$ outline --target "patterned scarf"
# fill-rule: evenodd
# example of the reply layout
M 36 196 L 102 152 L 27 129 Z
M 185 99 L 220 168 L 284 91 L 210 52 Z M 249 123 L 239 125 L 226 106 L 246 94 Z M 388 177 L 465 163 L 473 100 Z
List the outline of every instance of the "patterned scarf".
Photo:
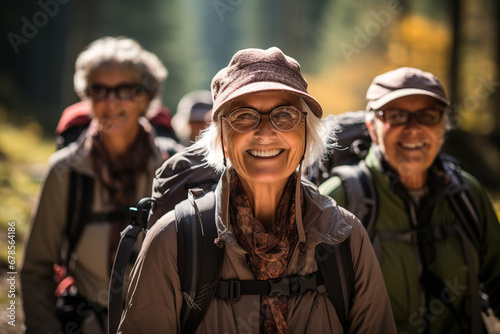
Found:
M 235 171 L 231 168 L 230 195 L 231 206 L 230 213 L 230 220 L 239 244 L 248 252 L 248 262 L 250 269 L 257 280 L 264 280 L 278 278 L 285 275 L 291 255 L 298 239 L 295 221 L 295 205 L 294 196 L 297 177 L 294 172 L 289 179 L 282 198 L 279 204 L 275 224 L 272 231 L 266 231 L 263 225 L 253 216 L 247 196 L 244 192 L 240 181 Z M 287 317 L 288 311 L 287 299 L 283 296 L 277 297 L 261 296 L 261 312 L 263 316 L 263 321 L 261 329 L 262 333 L 288 333 Z
M 102 142 L 101 131 L 90 131 L 88 138 L 90 142 L 93 167 L 98 179 L 102 182 L 106 191 L 103 196 L 105 201 L 114 212 L 125 210 L 127 214 L 129 206 L 134 206 L 138 200 L 136 192 L 137 190 L 137 182 L 140 174 L 145 172 L 149 158 L 153 152 L 148 135 L 141 125 L 137 138 L 135 141 L 121 157 L 115 161 L 110 160 Z M 110 266 L 113 263 L 116 250 L 117 250 L 120 238 L 120 233 L 129 223 L 128 216 L 126 213 L 123 219 L 114 217 L 111 222 L 111 231 L 109 237 L 109 248 Z

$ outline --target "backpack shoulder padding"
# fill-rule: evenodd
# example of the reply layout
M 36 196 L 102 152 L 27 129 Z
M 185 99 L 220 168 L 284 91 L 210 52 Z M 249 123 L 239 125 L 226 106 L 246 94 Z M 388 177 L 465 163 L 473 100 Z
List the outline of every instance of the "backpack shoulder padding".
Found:
M 71 170 L 69 183 L 66 219 L 65 235 L 65 239 L 63 243 L 61 255 L 61 264 L 68 266 L 71 259 L 71 255 L 76 248 L 86 223 L 87 223 L 91 214 L 94 186 L 94 180 L 89 176 L 79 173 L 74 170 Z
M 196 198 L 191 192 L 189 198 L 175 205 L 175 214 L 177 227 L 178 255 L 178 267 L 182 293 L 184 300 L 181 311 L 181 333 L 194 333 L 205 314 L 207 308 L 215 293 L 219 279 L 224 255 L 224 249 L 217 246 L 213 243 L 218 237 L 215 221 L 215 196 L 212 191 Z
M 331 174 L 340 178 L 342 182 L 346 196 L 346 209 L 355 215 L 363 224 L 368 233 L 371 240 L 373 240 L 375 233 L 375 229 L 374 225 L 378 210 L 376 191 L 373 186 L 370 172 L 364 161 L 360 161 L 358 164 L 352 165 L 346 165 L 338 166 L 332 169 Z
M 447 156 L 443 155 L 442 157 L 444 170 L 445 170 L 451 181 L 450 189 L 447 194 L 447 198 L 458 218 L 458 222 L 461 228 L 466 234 L 477 250 L 479 250 L 482 242 L 483 236 L 478 206 L 469 186 L 460 173 L 460 169 L 456 163 Z
M 315 252 L 315 256 L 319 271 L 323 279 L 328 294 L 328 298 L 335 308 L 337 315 L 342 325 L 344 333 L 349 333 L 349 312 L 354 294 L 354 285 L 355 279 L 352 258 L 350 248 L 350 237 L 338 245 L 331 245 L 323 243 L 317 246 Z
M 195 188 L 203 189 L 206 192 L 210 191 L 220 178 L 220 175 L 203 160 L 203 149 L 190 146 L 180 151 L 165 161 L 157 171 L 153 183 L 153 196 L 157 202 L 156 208 L 153 212 L 150 220 L 149 227 L 167 212 L 174 209 L 175 205 L 188 197 L 188 190 Z

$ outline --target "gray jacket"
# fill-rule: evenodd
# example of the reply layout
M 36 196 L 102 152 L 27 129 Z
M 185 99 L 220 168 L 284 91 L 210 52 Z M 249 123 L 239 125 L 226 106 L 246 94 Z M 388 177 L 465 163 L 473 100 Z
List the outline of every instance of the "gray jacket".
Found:
M 21 273 L 22 295 L 27 333 L 61 333 L 61 325 L 55 314 L 55 295 L 56 283 L 54 279 L 53 265 L 60 262 L 61 249 L 65 235 L 70 170 L 87 175 L 94 179 L 94 193 L 92 203 L 92 211 L 96 213 L 109 211 L 110 207 L 103 199 L 104 186 L 95 176 L 89 151 L 84 141 L 74 143 L 52 155 L 49 161 L 42 181 L 39 195 L 31 219 L 30 226 L 25 242 L 24 261 Z M 72 258 L 71 271 L 75 281 L 75 285 L 82 296 L 105 308 L 107 307 L 108 289 L 110 275 L 109 250 L 109 241 L 110 223 L 102 222 L 88 222 L 80 237 Z M 155 170 L 160 166 L 163 160 L 160 152 L 157 148 L 150 158 L 147 169 L 137 180 L 137 199 L 150 195 L 151 185 Z M 94 318 L 83 324 L 83 333 L 98 333 L 102 331 Z M 150 136 L 151 143 L 155 148 L 153 135 Z

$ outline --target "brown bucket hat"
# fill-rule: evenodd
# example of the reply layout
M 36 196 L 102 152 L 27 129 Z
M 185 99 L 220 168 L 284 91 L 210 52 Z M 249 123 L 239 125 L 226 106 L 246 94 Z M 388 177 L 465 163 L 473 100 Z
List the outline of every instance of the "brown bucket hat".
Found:
M 218 72 L 212 80 L 212 95 L 214 103 L 212 114 L 212 120 L 217 121 L 218 115 L 222 107 L 227 103 L 237 98 L 248 94 L 265 91 L 278 91 L 291 93 L 303 98 L 316 116 L 321 118 L 323 113 L 320 104 L 307 91 L 307 83 L 301 73 L 299 63 L 294 59 L 284 54 L 278 47 L 273 47 L 266 50 L 251 48 L 238 51 L 233 57 L 227 67 Z
M 423 71 L 419 69 L 408 67 L 402 67 L 395 70 L 387 72 L 375 77 L 367 91 L 366 98 L 368 102 L 366 109 L 367 111 L 376 110 L 388 103 L 398 98 L 411 95 L 428 95 L 442 102 L 448 106 L 450 103 L 443 87 L 439 80 L 431 73 Z

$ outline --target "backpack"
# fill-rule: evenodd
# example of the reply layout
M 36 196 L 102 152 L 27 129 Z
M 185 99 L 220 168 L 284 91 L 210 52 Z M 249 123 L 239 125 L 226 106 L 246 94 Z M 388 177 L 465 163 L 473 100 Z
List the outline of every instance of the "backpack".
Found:
M 91 111 L 87 103 L 83 101 L 80 101 L 64 109 L 62 113 L 55 131 L 57 149 L 60 149 L 75 141 L 87 128 L 91 120 Z M 170 123 L 171 117 L 170 111 L 165 106 L 161 105 L 146 116 L 155 130 L 158 137 L 163 137 L 172 138 L 175 142 L 179 142 Z
M 337 123 L 337 140 L 338 148 L 321 164 L 316 164 L 306 173 L 309 180 L 318 186 L 330 177 L 332 169 L 337 166 L 346 165 L 351 165 L 363 160 L 367 154 L 371 144 L 371 139 L 365 122 L 366 116 L 366 112 L 362 110 L 358 111 L 349 111 L 335 116 Z
M 182 333 L 194 333 L 201 322 L 213 297 L 229 300 L 238 300 L 243 294 L 254 294 L 274 296 L 279 295 L 299 295 L 316 288 L 324 284 L 330 301 L 334 306 L 344 331 L 349 332 L 348 315 L 354 291 L 354 272 L 350 250 L 350 238 L 337 245 L 320 244 L 316 247 L 315 256 L 319 270 L 311 274 L 267 280 L 220 280 L 220 273 L 225 250 L 213 242 L 218 237 L 215 221 L 215 196 L 213 191 L 206 192 L 202 189 L 189 190 L 189 197 L 175 206 L 178 248 L 178 269 L 183 299 L 180 322 Z M 110 283 L 108 307 L 110 333 L 116 332 L 121 317 L 122 307 L 123 279 L 132 247 L 140 231 L 146 227 L 151 208 L 155 207 L 155 200 L 151 198 L 141 199 L 136 208 L 131 208 L 132 223 L 124 230 L 115 259 Z M 144 208 L 144 204 L 150 204 Z

